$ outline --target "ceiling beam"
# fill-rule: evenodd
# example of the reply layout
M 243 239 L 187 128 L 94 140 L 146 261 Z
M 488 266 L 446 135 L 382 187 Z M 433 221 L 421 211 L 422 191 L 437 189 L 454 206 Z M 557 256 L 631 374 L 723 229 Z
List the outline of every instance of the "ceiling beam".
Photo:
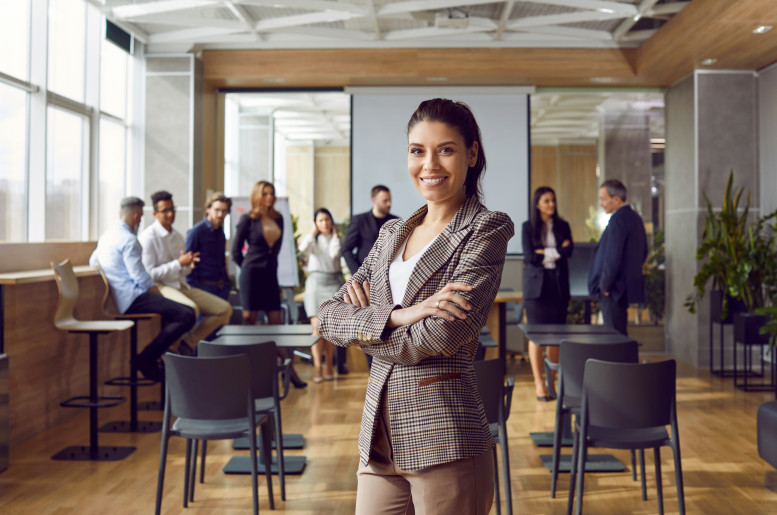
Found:
M 364 8 L 352 3 L 324 0 L 236 0 L 242 4 L 286 8 L 293 8 L 314 11 L 333 11 L 350 12 L 356 14 L 364 14 Z
M 282 28 L 298 26 L 319 23 L 323 23 L 341 21 L 364 16 L 366 13 L 362 9 L 359 14 L 352 11 L 330 11 L 309 13 L 273 18 L 266 18 L 257 22 L 254 27 L 255 31 L 264 31 Z
M 457 7 L 464 7 L 473 5 L 490 4 L 496 3 L 493 0 L 414 0 L 408 1 L 389 3 L 383 6 L 378 12 L 378 16 L 383 16 L 404 13 L 408 13 L 420 11 L 434 11 Z
M 509 17 L 512 12 L 515 2 L 516 1 L 508 1 L 504 4 L 498 25 L 497 31 L 494 38 L 497 41 L 501 40 L 503 32 L 505 31 Z
M 235 16 L 246 29 L 250 33 L 259 41 L 262 41 L 262 36 L 254 28 L 255 21 L 245 7 L 231 0 L 223 0 L 225 6 L 229 9 L 233 16 Z
M 151 34 L 149 38 L 149 44 L 171 43 L 182 42 L 198 42 L 204 38 L 227 35 L 242 31 L 243 28 L 233 29 L 214 27 L 202 27 L 200 28 L 179 30 L 159 33 Z
M 386 33 L 384 39 L 388 41 L 413 38 L 423 38 L 478 33 L 491 31 L 498 27 L 490 18 L 469 18 L 469 24 L 466 28 L 456 29 L 443 29 L 432 26 L 412 29 L 399 30 Z
M 152 2 L 129 4 L 112 8 L 111 15 L 120 19 L 135 18 L 170 12 L 185 10 L 214 5 L 218 4 L 220 0 L 162 0 Z
M 637 14 L 631 18 L 627 18 L 617 27 L 613 33 L 613 39 L 616 41 L 621 41 L 624 37 L 634 25 L 649 9 L 653 7 L 658 0 L 642 0 L 637 9 Z
M 374 0 L 367 0 L 367 15 L 372 25 L 375 36 L 375 40 L 378 41 L 382 39 L 382 36 L 377 17 L 374 5 Z
M 525 29 L 525 33 L 532 33 L 562 36 L 586 40 L 613 41 L 612 33 L 605 31 L 553 25 L 549 26 L 532 27 Z
M 507 27 L 512 30 L 519 29 L 526 27 L 541 26 L 579 22 L 604 20 L 624 17 L 621 13 L 609 13 L 598 11 L 585 11 L 583 12 L 576 12 L 548 15 L 526 17 L 513 20 L 507 23 Z
M 632 16 L 638 13 L 634 5 L 621 2 L 602 0 L 527 0 L 533 3 L 566 6 L 581 9 L 586 9 L 612 13 L 620 13 L 626 16 Z

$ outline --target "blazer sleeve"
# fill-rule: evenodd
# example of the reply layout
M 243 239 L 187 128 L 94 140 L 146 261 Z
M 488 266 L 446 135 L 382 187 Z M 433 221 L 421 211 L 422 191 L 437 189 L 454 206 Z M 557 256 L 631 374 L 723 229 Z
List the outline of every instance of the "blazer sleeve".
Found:
M 532 235 L 532 230 L 531 223 L 528 221 L 522 225 L 522 243 L 524 255 L 524 262 L 530 264 L 538 266 L 542 266 L 543 259 L 543 255 L 539 254 L 535 252 L 536 249 L 533 242 Z
M 601 249 L 602 255 L 602 265 L 601 274 L 599 280 L 600 293 L 606 293 L 610 292 L 619 273 L 622 262 L 628 231 L 623 222 L 623 217 L 618 217 L 610 220 L 612 227 L 610 231 L 606 247 Z
M 499 212 L 490 212 L 481 217 L 461 252 L 459 263 L 449 282 L 460 282 L 473 286 L 473 291 L 458 293 L 474 306 L 465 320 L 450 321 L 437 317 L 427 317 L 412 325 L 391 329 L 385 327 L 388 317 L 395 306 L 369 306 L 365 308 L 357 308 L 347 317 L 347 321 L 335 336 L 337 340 L 326 338 L 340 345 L 361 344 L 365 352 L 390 362 L 407 365 L 414 365 L 429 357 L 454 355 L 462 345 L 476 339 L 485 323 L 499 286 L 506 253 L 507 243 L 513 233 L 513 225 L 508 216 Z M 369 346 L 357 338 L 359 334 L 379 335 L 380 339 L 371 341 Z M 381 315 L 364 318 L 362 313 L 372 309 Z M 369 257 L 374 255 L 374 248 Z
M 237 224 L 236 231 L 232 245 L 232 259 L 238 266 L 242 266 L 244 258 L 243 252 L 242 250 L 247 237 L 250 226 L 250 219 L 247 215 L 243 215 Z
M 557 249 L 562 258 L 566 259 L 570 258 L 573 252 L 574 248 L 574 243 L 572 238 L 571 231 L 569 224 L 565 221 L 560 221 L 560 233 L 561 237 L 557 244 Z M 562 244 L 565 240 L 569 240 L 570 245 L 563 247 Z
M 353 217 L 346 232 L 346 234 L 342 246 L 343 252 L 343 256 L 352 274 L 355 274 L 359 268 L 359 264 L 353 250 L 358 249 L 361 242 L 361 237 L 359 227 L 360 217 L 358 215 Z

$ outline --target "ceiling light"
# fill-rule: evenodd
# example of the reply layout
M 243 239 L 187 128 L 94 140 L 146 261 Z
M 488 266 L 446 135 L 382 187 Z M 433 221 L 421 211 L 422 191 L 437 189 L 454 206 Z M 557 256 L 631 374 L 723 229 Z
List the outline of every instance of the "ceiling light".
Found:
M 763 34 L 770 31 L 773 27 L 772 26 L 764 25 L 765 26 L 760 26 L 751 31 L 755 34 Z
M 444 82 L 448 81 L 448 78 L 446 77 L 427 77 L 426 80 L 432 82 Z
M 708 66 L 715 64 L 717 61 L 717 59 L 716 58 L 708 58 L 701 61 L 702 66 L 703 65 Z
M 612 9 L 604 8 L 598 8 L 597 11 L 610 14 L 616 12 Z
M 613 82 L 614 79 L 611 77 L 592 77 L 588 80 L 592 82 L 605 83 Z
M 285 78 L 272 77 L 268 77 L 263 79 L 263 82 L 268 83 L 281 83 L 285 82 Z
M 636 22 L 640 20 L 642 15 L 638 14 L 636 15 L 632 18 L 634 22 Z

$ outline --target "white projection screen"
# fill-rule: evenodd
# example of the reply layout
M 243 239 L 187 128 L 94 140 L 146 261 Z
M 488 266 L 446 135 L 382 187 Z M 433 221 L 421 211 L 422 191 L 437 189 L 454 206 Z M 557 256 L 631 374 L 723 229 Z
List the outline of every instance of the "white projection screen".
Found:
M 514 222 L 517 236 L 512 238 L 508 245 L 508 254 L 521 254 L 520 227 L 528 217 L 529 187 L 529 158 L 528 107 L 529 94 L 534 90 L 526 87 L 376 88 L 346 88 L 352 96 L 351 198 L 352 215 L 371 210 L 370 191 L 375 184 L 385 184 L 392 192 L 392 212 L 404 219 L 424 204 L 424 200 L 414 187 L 407 173 L 407 143 L 406 128 L 408 120 L 420 102 L 429 98 L 442 97 L 465 102 L 469 105 L 480 127 L 487 161 L 486 171 L 481 180 L 485 206 L 490 210 L 506 212 Z

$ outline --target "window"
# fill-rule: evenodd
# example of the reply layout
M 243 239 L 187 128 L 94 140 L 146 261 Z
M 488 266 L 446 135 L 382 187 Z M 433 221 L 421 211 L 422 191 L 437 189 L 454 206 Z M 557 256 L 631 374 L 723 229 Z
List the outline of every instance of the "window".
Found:
M 29 33 L 30 29 L 29 16 L 30 7 L 29 0 L 0 0 L 0 7 L 2 14 L 0 18 L 0 46 L 3 50 L 0 54 L 0 72 L 22 80 L 27 81 L 29 76 L 28 65 L 29 43 Z
M 124 181 L 126 166 L 126 129 L 122 124 L 107 118 L 102 118 L 100 122 L 99 190 L 98 200 L 99 207 L 98 231 L 100 235 L 111 226 L 117 218 L 120 201 L 125 195 L 125 188 Z
M 83 0 L 49 0 L 48 81 L 48 89 L 79 102 L 83 102 L 85 94 L 85 77 L 86 5 Z
M 47 126 L 46 179 L 46 211 L 45 234 L 46 240 L 81 240 L 82 230 L 82 205 L 86 198 L 82 192 L 88 164 L 88 133 L 89 123 L 86 117 L 56 107 L 48 106 Z
M 101 110 L 120 118 L 125 118 L 127 109 L 128 65 L 130 58 L 126 52 L 107 40 L 103 40 L 101 52 L 101 65 L 100 106 Z
M 0 241 L 15 242 L 25 241 L 27 228 L 26 205 L 26 176 L 27 122 L 26 118 L 27 92 L 0 83 Z

